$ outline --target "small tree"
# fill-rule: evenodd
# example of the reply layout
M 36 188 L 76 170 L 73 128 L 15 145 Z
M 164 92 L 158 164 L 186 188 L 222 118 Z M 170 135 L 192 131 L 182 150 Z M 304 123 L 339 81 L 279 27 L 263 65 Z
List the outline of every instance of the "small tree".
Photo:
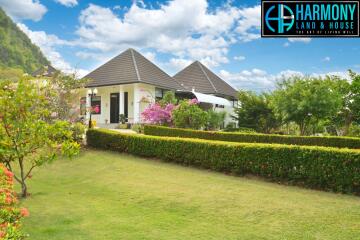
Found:
M 335 91 L 333 83 L 330 79 L 303 77 L 296 77 L 286 80 L 279 84 L 278 89 L 273 92 L 273 106 L 279 115 L 283 117 L 283 120 L 287 123 L 294 122 L 299 125 L 301 135 L 305 135 L 311 124 L 313 127 L 320 122 L 319 121 L 328 119 L 339 111 L 341 104 L 341 94 L 337 91 Z
M 207 111 L 208 115 L 208 120 L 206 126 L 207 129 L 210 130 L 216 130 L 220 128 L 224 123 L 224 121 L 226 117 L 226 112 L 224 111 L 219 112 L 215 112 L 215 111 L 211 109 Z
M 71 156 L 78 153 L 79 149 L 79 144 L 74 142 L 70 124 L 66 122 L 51 120 L 52 107 L 51 96 L 56 93 L 51 92 L 51 86 L 46 84 L 43 86 L 34 83 L 32 79 L 24 78 L 15 83 L 8 81 L 4 81 L 0 83 L 0 161 L 4 163 L 9 170 L 13 172 L 16 166 L 19 168 L 14 177 L 21 185 L 21 193 L 22 197 L 27 197 L 28 191 L 26 181 L 31 175 L 33 169 L 44 164 L 53 161 L 60 155 Z
M 239 91 L 239 98 L 240 106 L 235 109 L 235 114 L 233 118 L 238 121 L 239 127 L 249 128 L 254 129 L 259 132 L 268 133 L 272 130 L 276 128 L 280 125 L 280 121 L 276 118 L 274 113 L 270 105 L 269 100 L 269 96 L 266 94 L 257 94 L 253 92 L 249 91 Z
M 164 107 L 169 104 L 175 105 L 176 103 L 177 105 L 177 100 L 175 96 L 174 92 L 170 91 L 167 91 L 164 96 L 163 99 L 160 100 L 159 103 L 162 107 Z
M 177 107 L 173 110 L 172 114 L 173 118 L 173 121 L 176 127 L 184 128 L 199 129 L 205 127 L 208 120 L 208 113 L 200 108 L 198 105 L 198 101 L 195 99 L 191 99 L 193 100 L 182 100 Z
M 68 75 L 57 71 L 52 77 L 48 78 L 44 78 L 47 82 L 47 89 L 57 94 L 47 95 L 51 97 L 52 107 L 52 111 L 56 114 L 56 118 L 62 120 L 70 121 L 75 122 L 79 115 L 79 112 L 75 111 L 79 105 L 80 92 L 81 88 L 85 85 L 88 79 L 83 78 L 77 80 L 76 73 Z

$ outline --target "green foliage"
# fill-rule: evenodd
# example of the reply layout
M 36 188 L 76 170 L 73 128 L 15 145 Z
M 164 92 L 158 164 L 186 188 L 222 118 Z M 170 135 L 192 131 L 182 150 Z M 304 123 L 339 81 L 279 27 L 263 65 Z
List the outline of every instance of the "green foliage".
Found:
M 280 124 L 279 120 L 276 118 L 274 113 L 269 103 L 269 95 L 264 93 L 259 95 L 253 92 L 249 91 L 239 91 L 239 106 L 235 110 L 235 114 L 234 119 L 238 121 L 239 127 L 242 127 L 254 129 L 258 132 L 268 133 L 272 130 L 278 127 Z
M 71 125 L 72 139 L 79 144 L 82 144 L 84 138 L 86 127 L 83 123 L 79 122 L 78 122 Z
M 216 130 L 220 128 L 224 123 L 224 121 L 226 117 L 226 111 L 218 112 L 215 111 L 211 109 L 207 111 L 208 115 L 208 120 L 206 125 L 206 129 L 209 130 Z
M 299 125 L 301 135 L 309 134 L 308 129 L 309 125 L 315 125 L 321 120 L 325 120 L 336 114 L 341 107 L 342 95 L 336 89 L 334 81 L 329 78 L 324 79 L 307 77 L 293 77 L 293 78 L 286 80 L 279 84 L 278 89 L 273 92 L 272 98 L 273 106 L 276 111 L 283 119 L 285 123 L 294 122 Z
M 3 80 L 11 80 L 9 81 L 15 82 L 19 80 L 19 79 L 23 77 L 24 73 L 22 69 L 16 68 L 4 68 L 0 67 L 0 81 Z
M 242 127 L 237 127 L 239 128 L 233 127 L 227 127 L 223 130 L 226 132 L 236 132 L 251 133 L 256 133 L 256 131 L 254 129 Z
M 108 130 L 95 130 L 91 129 L 87 133 L 88 146 L 102 149 L 128 153 L 138 155 L 145 157 L 153 157 L 177 163 L 207 168 L 217 171 L 230 172 L 237 174 L 252 174 L 264 177 L 273 180 L 287 182 L 302 185 L 313 188 L 342 192 L 360 194 L 360 151 L 354 150 L 319 147 L 291 146 L 287 145 L 221 142 L 195 139 L 187 139 L 138 135 L 128 135 L 116 133 Z
M 67 121 L 76 122 L 78 119 L 80 108 L 79 111 L 75 111 L 75 106 L 79 106 L 80 92 L 82 88 L 89 80 L 85 78 L 81 79 L 76 78 L 75 74 L 64 74 L 58 71 L 54 73 L 52 77 L 48 78 L 41 78 L 44 79 L 39 82 L 46 80 L 47 81 L 47 85 L 46 89 L 49 93 L 47 95 L 52 103 L 52 111 L 55 115 L 56 119 L 64 120 Z
M 140 124 L 133 124 L 131 127 L 132 130 L 138 133 L 139 133 L 143 134 L 144 132 L 144 125 Z
M 57 156 L 62 155 L 71 156 L 77 154 L 79 150 L 79 144 L 74 141 L 70 123 L 62 121 L 52 121 L 50 116 L 52 112 L 53 103 L 50 97 L 54 95 L 50 86 L 46 85 L 41 87 L 33 82 L 31 79 L 24 78 L 15 83 L 8 81 L 0 82 L 0 149 L 3 149 L 0 153 L 0 161 L 6 165 L 11 171 L 17 164 L 20 175 L 14 177 L 22 185 L 22 196 L 27 197 L 27 190 L 26 181 L 31 174 L 33 169 L 46 163 L 55 160 Z
M 204 131 L 185 129 L 175 128 L 171 128 L 160 126 L 149 125 L 145 125 L 144 133 L 147 135 L 162 136 L 176 137 L 193 138 L 198 138 L 202 139 L 222 141 L 237 142 L 260 143 L 270 143 L 283 144 L 294 145 L 317 146 L 322 146 L 344 148 L 351 148 L 356 149 L 360 148 L 360 138 L 342 137 L 328 137 L 306 136 L 290 136 L 286 135 L 264 134 L 251 133 L 233 132 L 220 132 Z
M 359 125 L 355 123 L 354 123 L 350 125 L 349 129 L 348 136 L 355 137 L 360 137 L 360 125 Z
M 162 99 L 159 101 L 159 105 L 160 103 L 161 107 L 165 107 L 166 105 L 171 104 L 175 105 L 177 102 L 177 98 L 176 100 L 175 93 L 172 91 L 167 91 L 164 95 Z
M 6 15 L 4 11 L 0 7 L 0 67 L 5 67 L 18 68 L 22 69 L 25 73 L 31 73 L 42 66 L 50 64 L 49 62 L 44 56 L 41 52 L 39 48 L 33 44 L 26 34 L 22 32 L 14 22 Z
M 119 114 L 119 123 L 125 124 L 127 120 L 126 116 L 124 115 L 126 114 Z
M 173 121 L 175 126 L 177 127 L 184 128 L 199 129 L 204 128 L 208 120 L 208 113 L 203 110 L 195 103 L 194 103 L 190 100 L 182 100 L 177 107 L 173 110 L 172 115 Z

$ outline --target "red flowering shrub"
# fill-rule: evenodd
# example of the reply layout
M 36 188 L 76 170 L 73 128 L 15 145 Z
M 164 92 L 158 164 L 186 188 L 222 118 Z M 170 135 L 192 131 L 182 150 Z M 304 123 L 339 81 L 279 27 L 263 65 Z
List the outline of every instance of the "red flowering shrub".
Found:
M 18 208 L 18 201 L 16 197 L 16 194 L 13 189 L 13 173 L 8 170 L 7 168 L 0 164 L 0 240 L 13 240 L 24 239 L 25 235 L 20 231 L 21 223 L 21 218 L 24 217 L 29 216 L 29 211 L 25 208 Z

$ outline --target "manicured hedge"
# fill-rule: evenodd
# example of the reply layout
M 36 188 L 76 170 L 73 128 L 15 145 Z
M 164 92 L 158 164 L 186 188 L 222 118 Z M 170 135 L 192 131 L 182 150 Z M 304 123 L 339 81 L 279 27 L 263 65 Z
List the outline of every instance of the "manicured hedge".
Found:
M 310 187 L 312 188 L 351 193 L 360 194 L 360 150 L 317 147 L 271 144 L 247 143 L 239 143 L 203 140 L 197 139 L 185 139 L 169 137 L 163 137 L 139 135 L 128 135 L 119 133 L 109 130 L 89 130 L 87 133 L 87 142 L 90 147 L 129 153 L 141 156 L 159 158 L 167 161 L 206 168 L 218 171 L 229 172 L 237 174 L 252 174 L 264 177 L 273 180 Z
M 175 137 L 196 138 L 212 140 L 235 142 L 262 143 L 272 143 L 293 145 L 316 146 L 336 147 L 341 148 L 345 148 L 360 149 L 360 138 L 342 137 L 328 137 L 306 136 L 292 136 L 286 135 L 264 134 L 253 133 L 231 132 L 223 132 L 205 131 L 185 129 L 164 127 L 160 126 L 149 125 L 145 125 L 144 132 L 146 135 L 163 136 Z

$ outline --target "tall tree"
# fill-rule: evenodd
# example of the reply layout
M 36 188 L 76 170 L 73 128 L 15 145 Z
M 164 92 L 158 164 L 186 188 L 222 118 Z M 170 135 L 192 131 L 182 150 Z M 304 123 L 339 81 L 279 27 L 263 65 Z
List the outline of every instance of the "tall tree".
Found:
M 253 92 L 249 91 L 239 91 L 238 99 L 239 101 L 239 106 L 235 110 L 235 114 L 233 118 L 238 121 L 239 127 L 243 127 L 250 128 L 254 129 L 259 132 L 268 133 L 273 129 L 279 126 L 280 124 L 279 120 L 276 117 L 269 103 L 270 96 L 264 93 L 259 95 Z
M 282 116 L 284 121 L 288 123 L 290 122 L 294 122 L 299 125 L 301 135 L 305 135 L 309 126 L 317 124 L 320 120 L 328 119 L 337 113 L 341 107 L 342 100 L 342 96 L 334 87 L 334 81 L 330 78 L 301 77 L 297 76 L 280 82 L 277 88 L 273 93 L 272 99 L 272 104 L 277 113 Z

